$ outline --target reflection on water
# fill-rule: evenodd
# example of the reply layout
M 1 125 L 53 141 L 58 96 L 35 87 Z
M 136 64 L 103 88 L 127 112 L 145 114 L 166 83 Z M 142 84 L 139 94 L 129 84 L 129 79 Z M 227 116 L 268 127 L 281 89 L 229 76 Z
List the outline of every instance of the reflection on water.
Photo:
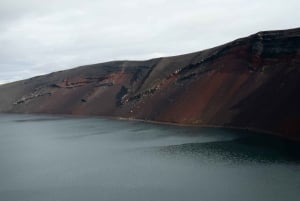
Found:
M 160 152 L 169 156 L 183 155 L 185 156 L 204 161 L 209 162 L 223 161 L 224 162 L 240 164 L 245 163 L 285 163 L 283 164 L 291 163 L 300 164 L 300 148 L 297 143 L 287 142 L 282 142 L 282 139 L 279 139 L 274 142 L 262 143 L 257 143 L 257 141 L 263 139 L 260 137 L 244 137 L 246 138 L 232 140 L 228 141 L 210 142 L 206 143 L 190 143 L 178 145 L 174 145 L 166 146 L 159 148 Z
M 23 119 L 19 119 L 13 120 L 16 122 L 33 122 L 48 121 L 54 121 L 63 119 L 61 118 L 54 118 L 49 117 L 47 118 L 35 118 Z
M 140 122 L 121 121 L 95 118 L 74 118 L 59 116 L 31 115 L 0 115 L 0 201 L 79 201 L 86 200 L 95 201 L 102 200 L 106 201 L 119 200 L 142 201 L 158 200 L 169 201 L 269 201 L 294 201 L 300 197 L 300 162 L 299 145 L 272 137 L 264 136 L 228 129 L 206 129 L 149 124 Z

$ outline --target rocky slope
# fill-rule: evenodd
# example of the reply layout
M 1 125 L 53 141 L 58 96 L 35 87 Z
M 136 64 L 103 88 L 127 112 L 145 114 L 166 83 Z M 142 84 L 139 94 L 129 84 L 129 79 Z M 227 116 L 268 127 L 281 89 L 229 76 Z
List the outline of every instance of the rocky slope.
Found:
M 116 61 L 79 67 L 74 69 L 57 72 L 0 86 L 0 112 L 29 113 L 51 113 L 64 114 L 95 115 L 130 118 L 191 125 L 237 127 L 261 130 L 294 139 L 300 140 L 300 28 L 288 30 L 261 32 L 217 47 L 194 53 L 178 56 L 153 59 L 145 61 Z

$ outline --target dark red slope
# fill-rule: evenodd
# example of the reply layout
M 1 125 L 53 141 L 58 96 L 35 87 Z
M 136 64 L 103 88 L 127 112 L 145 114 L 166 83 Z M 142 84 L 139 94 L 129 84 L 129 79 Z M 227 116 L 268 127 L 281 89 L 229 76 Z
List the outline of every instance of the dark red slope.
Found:
M 0 112 L 78 114 L 91 115 L 100 115 L 150 120 L 174 123 L 210 126 L 240 127 L 261 130 L 300 140 L 300 97 L 299 93 L 300 85 L 300 29 L 278 31 L 262 32 L 229 43 L 218 47 L 190 54 L 172 57 L 154 59 L 146 61 L 118 61 L 86 66 L 50 74 L 0 86 Z

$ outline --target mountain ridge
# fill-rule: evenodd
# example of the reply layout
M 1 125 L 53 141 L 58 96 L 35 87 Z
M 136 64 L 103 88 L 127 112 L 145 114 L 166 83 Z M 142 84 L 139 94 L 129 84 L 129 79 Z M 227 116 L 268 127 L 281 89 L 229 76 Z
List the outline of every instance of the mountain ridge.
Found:
M 149 59 L 144 61 L 113 61 L 83 66 L 6 84 L 0 86 L 0 112 L 19 113 L 36 113 L 59 114 L 90 115 L 108 116 L 122 118 L 137 119 L 188 125 L 234 127 L 259 130 L 280 135 L 287 138 L 300 140 L 300 97 L 299 93 L 300 85 L 300 28 L 286 30 L 264 31 L 215 47 L 200 51 L 182 55 Z

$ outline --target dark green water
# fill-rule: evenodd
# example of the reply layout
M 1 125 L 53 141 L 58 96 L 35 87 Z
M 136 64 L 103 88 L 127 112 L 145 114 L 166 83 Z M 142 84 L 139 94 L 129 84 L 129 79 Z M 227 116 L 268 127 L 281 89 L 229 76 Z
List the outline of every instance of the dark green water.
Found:
M 299 144 L 290 144 L 274 138 L 251 135 L 235 131 L 223 129 L 202 129 L 157 125 L 138 122 L 121 121 L 92 118 L 72 118 L 56 116 L 24 115 L 0 115 L 0 201 L 173 201 L 300 201 L 300 167 Z

